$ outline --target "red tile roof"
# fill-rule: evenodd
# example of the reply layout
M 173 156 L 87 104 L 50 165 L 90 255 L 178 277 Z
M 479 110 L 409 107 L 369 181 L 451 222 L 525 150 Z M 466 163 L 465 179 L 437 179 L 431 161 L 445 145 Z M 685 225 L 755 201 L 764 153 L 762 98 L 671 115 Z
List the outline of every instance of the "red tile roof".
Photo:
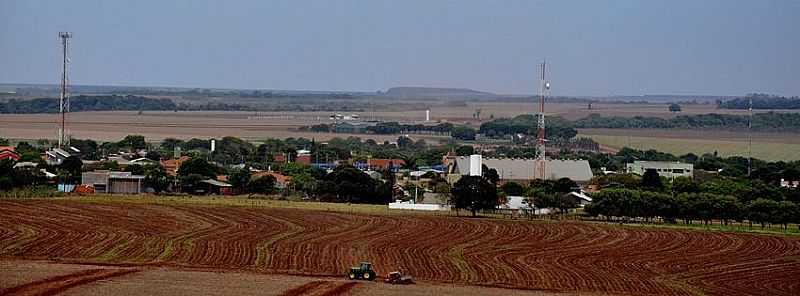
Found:
M 401 159 L 370 159 L 368 162 L 368 166 L 371 168 L 389 169 L 389 165 L 390 163 L 395 167 L 399 167 L 405 165 L 405 161 Z

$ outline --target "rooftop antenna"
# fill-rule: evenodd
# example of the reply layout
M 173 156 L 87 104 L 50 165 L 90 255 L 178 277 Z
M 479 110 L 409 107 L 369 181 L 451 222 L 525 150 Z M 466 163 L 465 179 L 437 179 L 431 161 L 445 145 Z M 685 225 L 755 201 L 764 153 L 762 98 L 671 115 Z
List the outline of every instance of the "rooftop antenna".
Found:
M 748 127 L 748 175 L 747 173 L 748 178 L 751 177 L 752 169 L 752 135 L 751 128 L 752 130 L 753 112 L 753 101 L 752 96 L 749 96 L 749 105 L 748 112 L 749 110 Z
M 61 38 L 62 48 L 62 66 L 61 87 L 61 91 L 59 103 L 59 110 L 61 117 L 61 126 L 59 132 L 59 138 L 58 147 L 64 149 L 69 146 L 66 128 L 66 113 L 69 112 L 69 95 L 67 91 L 68 87 L 68 81 L 67 66 L 69 62 L 68 53 L 68 44 L 69 40 L 73 35 L 69 32 L 59 32 L 59 37 Z
M 536 174 L 537 178 L 544 180 L 546 175 L 546 148 L 545 144 L 546 140 L 545 135 L 545 114 L 544 112 L 546 92 L 550 89 L 550 83 L 546 79 L 546 61 L 540 64 L 541 70 L 540 84 L 539 91 L 539 107 L 538 126 L 537 143 L 536 147 L 537 153 L 537 170 Z

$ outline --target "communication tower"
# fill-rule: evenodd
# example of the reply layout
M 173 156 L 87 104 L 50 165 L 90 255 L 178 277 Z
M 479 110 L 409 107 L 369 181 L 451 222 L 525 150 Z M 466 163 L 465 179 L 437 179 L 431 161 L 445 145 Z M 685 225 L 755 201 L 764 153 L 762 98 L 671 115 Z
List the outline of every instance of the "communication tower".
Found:
M 59 112 L 61 116 L 60 121 L 59 137 L 58 144 L 59 148 L 65 149 L 69 147 L 66 125 L 66 115 L 69 111 L 68 76 L 68 65 L 69 61 L 68 54 L 68 48 L 69 40 L 73 35 L 69 32 L 59 32 L 59 36 L 61 40 L 62 48 L 62 64 L 61 87 L 61 91 L 59 103 Z
M 550 88 L 550 82 L 546 80 L 546 61 L 540 65 L 541 69 L 539 92 L 539 103 L 538 126 L 537 142 L 536 147 L 537 152 L 536 171 L 536 177 L 540 179 L 544 180 L 546 175 L 546 146 L 545 123 L 545 97 Z

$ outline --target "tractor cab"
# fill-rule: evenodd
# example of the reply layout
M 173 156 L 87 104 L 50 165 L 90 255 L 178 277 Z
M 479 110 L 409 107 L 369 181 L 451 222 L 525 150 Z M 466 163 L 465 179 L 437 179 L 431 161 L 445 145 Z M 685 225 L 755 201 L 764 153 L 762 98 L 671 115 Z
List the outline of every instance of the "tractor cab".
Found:
M 351 279 L 374 280 L 376 275 L 372 268 L 372 264 L 368 262 L 361 262 L 359 266 L 355 267 L 351 267 L 350 271 L 348 273 L 348 278 Z

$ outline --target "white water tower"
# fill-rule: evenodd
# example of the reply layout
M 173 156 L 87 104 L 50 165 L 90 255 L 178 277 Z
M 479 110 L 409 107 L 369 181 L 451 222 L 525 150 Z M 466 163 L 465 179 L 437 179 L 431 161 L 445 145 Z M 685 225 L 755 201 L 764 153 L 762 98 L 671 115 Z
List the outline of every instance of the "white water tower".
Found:
M 470 155 L 470 160 L 469 164 L 470 176 L 482 176 L 482 156 L 479 154 L 473 154 L 475 155 Z

